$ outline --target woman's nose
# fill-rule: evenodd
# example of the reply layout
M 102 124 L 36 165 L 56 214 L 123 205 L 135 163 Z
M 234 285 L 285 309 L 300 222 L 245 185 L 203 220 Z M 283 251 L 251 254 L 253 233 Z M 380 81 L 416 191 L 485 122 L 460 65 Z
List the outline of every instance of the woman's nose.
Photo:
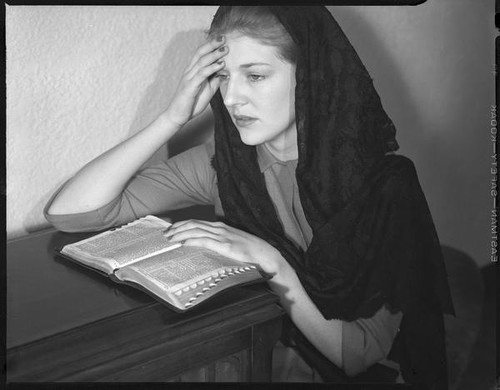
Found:
M 234 80 L 229 80 L 226 84 L 221 90 L 223 97 L 224 104 L 228 107 L 237 105 L 244 104 L 246 97 L 242 87 L 237 81 L 233 79 Z

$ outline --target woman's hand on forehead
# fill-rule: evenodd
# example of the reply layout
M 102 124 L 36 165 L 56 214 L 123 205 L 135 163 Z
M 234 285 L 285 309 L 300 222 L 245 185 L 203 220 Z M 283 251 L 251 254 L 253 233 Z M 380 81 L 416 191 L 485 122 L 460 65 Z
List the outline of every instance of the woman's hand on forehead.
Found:
M 222 222 L 211 222 L 199 220 L 187 220 L 174 223 L 169 229 L 164 232 L 165 237 L 167 237 L 173 242 L 180 242 L 184 245 L 202 247 L 213 251 L 225 256 L 239 261 L 259 264 L 266 273 L 273 275 L 277 273 L 281 262 L 285 261 L 278 250 L 264 240 L 256 236 L 230 226 Z
M 176 91 L 169 106 L 165 112 L 170 121 L 180 127 L 184 126 L 188 121 L 203 112 L 220 85 L 220 78 L 212 76 L 225 67 L 223 57 L 230 51 L 225 44 L 225 38 L 221 36 L 216 39 L 212 39 L 200 46 L 194 54 L 190 62 L 184 71 Z

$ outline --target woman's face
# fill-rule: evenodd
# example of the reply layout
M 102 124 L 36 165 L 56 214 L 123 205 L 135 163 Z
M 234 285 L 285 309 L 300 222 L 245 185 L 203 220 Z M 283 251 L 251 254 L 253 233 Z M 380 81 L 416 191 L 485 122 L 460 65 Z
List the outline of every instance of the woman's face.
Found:
M 295 97 L 295 65 L 280 59 L 276 47 L 265 45 L 252 38 L 235 33 L 231 33 L 226 36 L 226 45 L 229 49 L 228 54 L 224 57 L 225 67 L 217 73 L 221 80 L 220 89 L 224 102 L 239 133 L 243 143 L 250 145 L 257 145 L 265 143 L 270 146 L 272 151 L 281 152 L 296 148 Z

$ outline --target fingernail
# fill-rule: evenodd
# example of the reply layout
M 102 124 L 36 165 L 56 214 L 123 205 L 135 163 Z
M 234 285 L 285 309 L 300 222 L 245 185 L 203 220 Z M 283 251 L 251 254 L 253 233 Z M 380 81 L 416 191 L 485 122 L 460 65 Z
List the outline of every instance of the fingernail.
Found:
M 220 52 L 224 52 L 226 49 L 226 47 L 224 46 L 220 47 L 219 50 Z
M 217 41 L 220 42 L 222 42 L 224 38 L 225 37 L 221 35 L 217 37 Z
M 218 64 L 220 65 L 224 63 L 224 61 L 222 60 L 218 60 L 217 63 Z

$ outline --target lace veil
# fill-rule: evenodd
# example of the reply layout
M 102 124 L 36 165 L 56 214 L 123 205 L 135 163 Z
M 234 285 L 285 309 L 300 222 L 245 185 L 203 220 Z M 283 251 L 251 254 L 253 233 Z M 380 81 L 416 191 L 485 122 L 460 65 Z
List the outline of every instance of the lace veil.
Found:
M 406 157 L 387 153 L 398 149 L 393 123 L 384 110 L 371 78 L 351 44 L 329 11 L 323 6 L 269 6 L 270 10 L 284 26 L 298 47 L 296 74 L 295 102 L 299 157 L 296 175 L 301 202 L 307 219 L 313 231 L 313 239 L 306 252 L 286 238 L 258 167 L 255 147 L 243 144 L 218 91 L 211 101 L 215 122 L 215 152 L 213 163 L 217 173 L 219 192 L 227 223 L 261 237 L 277 248 L 296 271 L 307 292 L 325 318 L 349 321 L 370 317 L 384 304 L 393 312 L 402 311 L 404 316 L 390 356 L 400 362 L 404 378 L 411 383 L 423 384 L 425 388 L 445 388 L 447 383 L 444 341 L 443 312 L 454 313 L 439 242 L 425 197 L 421 189 L 413 163 Z M 219 8 L 214 18 L 223 17 L 228 7 Z

